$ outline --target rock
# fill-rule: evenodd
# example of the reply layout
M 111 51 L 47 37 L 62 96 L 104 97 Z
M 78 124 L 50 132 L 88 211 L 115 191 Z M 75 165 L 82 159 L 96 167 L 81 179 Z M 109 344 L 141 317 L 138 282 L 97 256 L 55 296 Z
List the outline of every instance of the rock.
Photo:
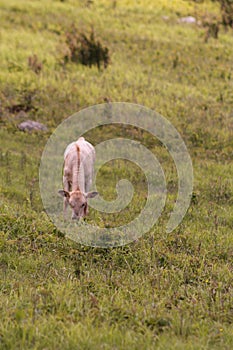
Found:
M 186 16 L 188 17 L 183 17 L 178 20 L 179 23 L 187 23 L 191 24 L 196 23 L 196 18 L 191 16 Z
M 170 19 L 170 17 L 168 16 L 164 16 L 166 15 L 162 16 L 162 19 L 166 21 Z
M 19 124 L 18 127 L 21 131 L 30 131 L 34 130 L 45 131 L 47 130 L 47 126 L 44 125 L 38 122 L 30 120 L 26 120 L 28 121 L 25 121 Z

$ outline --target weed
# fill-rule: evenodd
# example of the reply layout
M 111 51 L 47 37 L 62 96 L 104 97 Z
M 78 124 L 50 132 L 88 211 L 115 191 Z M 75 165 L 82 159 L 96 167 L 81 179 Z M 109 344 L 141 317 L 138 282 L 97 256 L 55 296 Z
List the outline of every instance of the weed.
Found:
M 34 55 L 28 57 L 28 64 L 29 68 L 30 68 L 37 74 L 39 74 L 41 72 L 42 68 L 43 67 L 42 62 L 40 62 L 37 56 L 37 55 L 34 54 Z
M 222 24 L 227 27 L 233 28 L 233 1 L 231 0 L 218 0 L 220 4 L 221 8 L 222 16 Z
M 102 45 L 100 41 L 95 39 L 95 34 L 93 28 L 89 36 L 83 33 L 79 33 L 76 27 L 73 25 L 70 31 L 66 32 L 66 43 L 68 47 L 68 52 L 64 56 L 65 62 L 70 61 L 75 62 L 79 62 L 84 65 L 91 67 L 92 65 L 96 65 L 100 71 L 101 63 L 103 63 L 104 68 L 107 68 L 110 60 L 108 48 Z

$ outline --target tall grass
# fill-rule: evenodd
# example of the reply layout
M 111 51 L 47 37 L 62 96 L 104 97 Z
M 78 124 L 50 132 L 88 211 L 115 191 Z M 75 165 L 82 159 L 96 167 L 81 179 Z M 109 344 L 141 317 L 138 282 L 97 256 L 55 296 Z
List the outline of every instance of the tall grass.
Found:
M 10 1 L 1 0 L 0 89 L 1 144 L 0 149 L 1 174 L 0 178 L 1 200 L 0 236 L 1 298 L 0 349 L 229 349 L 233 348 L 232 325 L 233 320 L 232 299 L 233 194 L 232 137 L 232 73 L 233 37 L 231 31 L 220 30 L 218 40 L 211 38 L 205 43 L 205 29 L 202 25 L 192 26 L 177 23 L 180 16 L 193 15 L 200 19 L 207 13 L 220 16 L 218 4 L 209 0 L 199 3 L 188 1 L 138 1 L 134 3 L 126 0 L 108 1 Z M 176 170 L 167 151 L 148 134 L 135 129 L 101 127 L 85 136 L 94 144 L 114 136 L 129 137 L 140 141 L 156 154 L 162 164 L 168 184 L 169 195 L 164 212 L 157 225 L 139 240 L 125 247 L 106 250 L 81 246 L 69 240 L 53 226 L 43 210 L 38 187 L 38 168 L 43 148 L 49 136 L 61 121 L 78 110 L 107 100 L 139 103 L 155 110 L 165 116 L 179 131 L 186 143 L 193 161 L 195 180 L 192 203 L 182 224 L 172 233 L 166 233 L 165 226 L 177 194 Z M 93 25 L 97 34 L 109 49 L 111 62 L 105 71 L 70 63 L 64 66 L 61 61 L 66 33 L 73 22 L 84 32 L 89 33 Z M 115 183 L 124 175 L 135 184 L 137 195 L 131 205 L 131 211 L 123 213 L 125 221 L 136 213 L 145 198 L 144 175 L 135 167 L 122 161 L 102 168 L 97 183 L 105 198 L 115 198 Z M 46 133 L 23 133 L 16 127 L 23 117 L 46 123 L 49 129 Z M 89 218 L 104 226 L 114 225 L 122 220 L 121 215 L 104 216 L 91 210 Z M 43 65 L 38 75 L 28 64 L 28 58 L 34 54 Z

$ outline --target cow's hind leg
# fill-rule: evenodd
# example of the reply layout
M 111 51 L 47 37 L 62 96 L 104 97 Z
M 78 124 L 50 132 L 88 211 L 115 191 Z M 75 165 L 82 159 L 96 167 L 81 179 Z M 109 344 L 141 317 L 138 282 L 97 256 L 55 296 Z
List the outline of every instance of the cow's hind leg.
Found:
M 86 175 L 85 180 L 85 191 L 86 193 L 90 191 L 92 184 L 92 174 L 90 173 Z

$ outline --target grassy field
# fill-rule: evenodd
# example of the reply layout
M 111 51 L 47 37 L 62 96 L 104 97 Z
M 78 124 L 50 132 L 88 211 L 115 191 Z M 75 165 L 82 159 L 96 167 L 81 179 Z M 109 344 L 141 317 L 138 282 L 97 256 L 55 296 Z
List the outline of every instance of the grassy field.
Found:
M 0 349 L 146 349 L 233 349 L 233 343 L 233 93 L 233 31 L 220 28 L 219 38 L 204 42 L 206 28 L 201 25 L 179 24 L 178 19 L 183 16 L 193 15 L 201 22 L 205 16 L 220 16 L 219 3 L 209 1 L 199 2 L 180 0 L 132 1 L 126 0 L 74 1 L 0 0 L 0 114 L 1 122 L 0 137 L 1 187 L 0 248 L 1 286 L 0 309 Z M 85 247 L 68 239 L 54 226 L 45 213 L 40 199 L 38 174 L 41 155 L 48 138 L 62 120 L 85 107 L 103 102 L 107 99 L 141 104 L 158 112 L 168 119 L 177 129 L 186 143 L 193 162 L 195 182 L 191 205 L 181 225 L 171 233 L 166 233 L 165 228 L 177 194 L 177 177 L 174 164 L 166 149 L 148 134 L 132 128 L 110 127 L 97 128 L 85 136 L 95 145 L 109 138 L 121 136 L 139 140 L 158 157 L 166 175 L 169 193 L 165 209 L 156 226 L 140 239 L 129 245 L 110 249 Z M 90 218 L 103 226 L 113 226 L 133 218 L 143 205 L 147 191 L 143 173 L 135 166 L 123 161 L 117 161 L 104 165 L 98 178 L 98 189 L 106 199 L 116 198 L 115 185 L 122 177 L 127 177 L 135 185 L 136 193 L 131 206 L 122 213 L 109 215 L 91 211 Z M 111 61 L 106 70 L 73 63 L 63 64 L 65 45 L 65 34 L 74 23 L 81 32 L 89 33 L 93 27 L 97 36 L 109 49 Z M 49 131 L 27 133 L 18 130 L 17 124 L 26 119 L 32 119 L 46 124 Z M 36 54 L 43 66 L 37 75 L 28 65 L 28 57 Z

